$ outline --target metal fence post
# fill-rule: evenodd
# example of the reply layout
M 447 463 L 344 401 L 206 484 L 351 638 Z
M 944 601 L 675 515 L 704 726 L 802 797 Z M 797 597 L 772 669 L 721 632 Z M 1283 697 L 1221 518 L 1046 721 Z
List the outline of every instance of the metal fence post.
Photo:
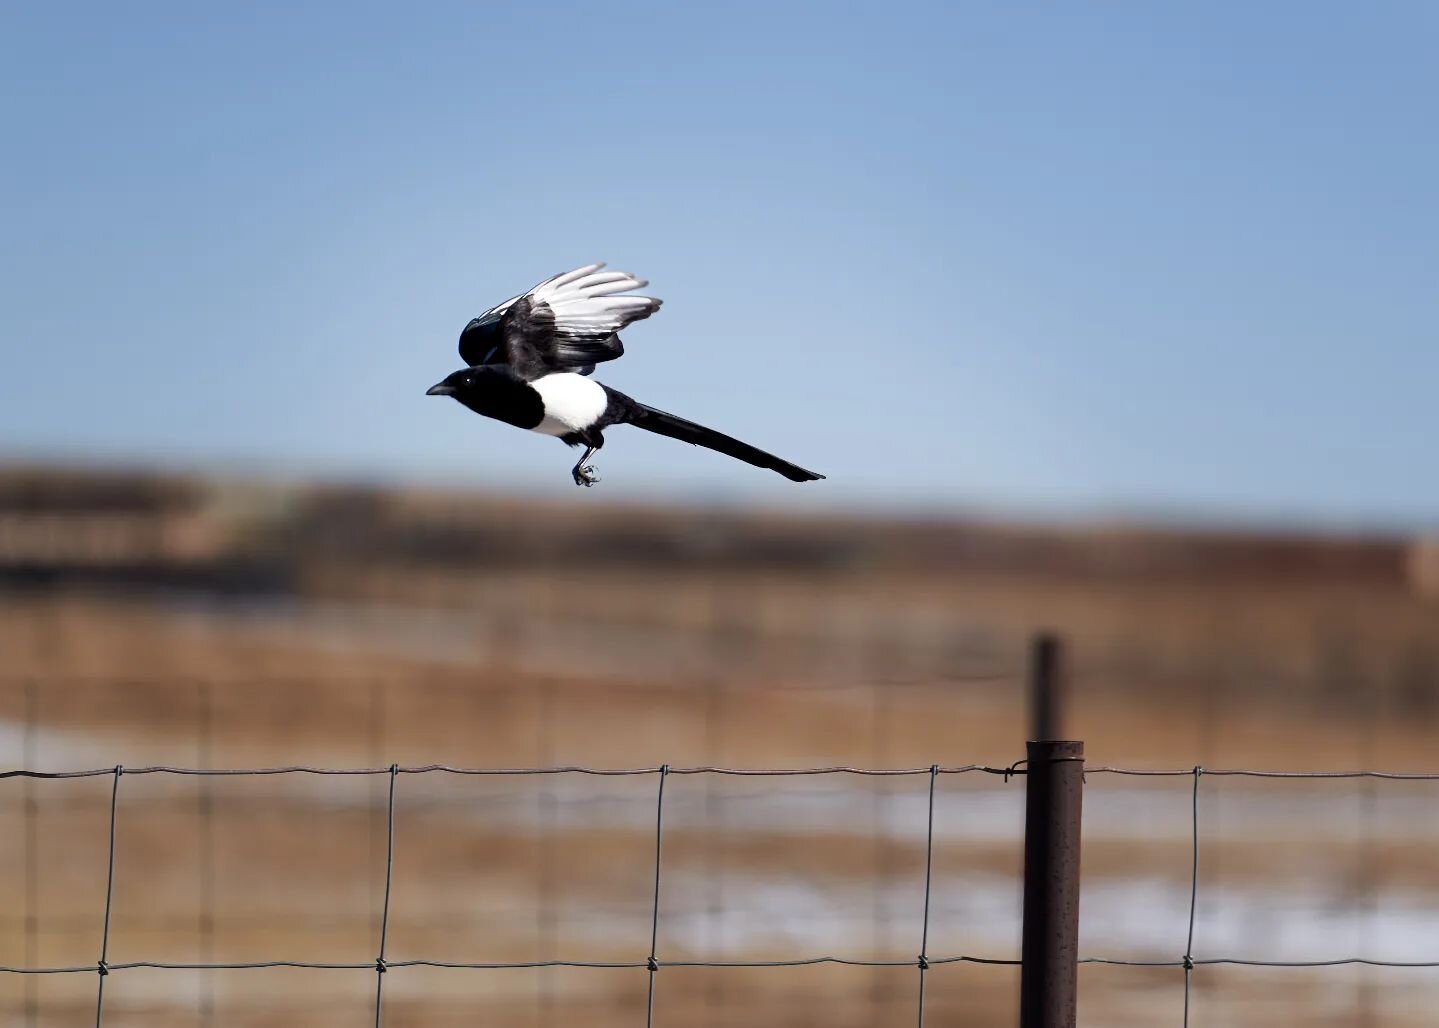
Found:
M 1030 740 L 1055 740 L 1063 737 L 1064 693 L 1065 681 L 1062 643 L 1053 633 L 1042 633 L 1035 637 L 1032 648 L 1030 674 Z
M 1076 1024 L 1079 897 L 1084 744 L 1079 741 L 1028 741 L 1027 748 L 1025 853 L 1020 1028 L 1073 1028 Z

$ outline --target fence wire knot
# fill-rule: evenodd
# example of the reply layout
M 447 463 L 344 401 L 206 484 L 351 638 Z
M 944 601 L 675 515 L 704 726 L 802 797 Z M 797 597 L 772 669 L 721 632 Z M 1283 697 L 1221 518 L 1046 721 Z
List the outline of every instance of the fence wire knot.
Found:
M 922 953 L 918 957 L 918 968 L 922 971 L 926 971 L 930 969 L 930 964 L 926 955 Z
M 1186 972 L 1193 971 L 1195 966 L 1193 959 L 1188 953 L 1182 956 L 1182 966 Z
M 389 966 L 387 962 L 384 958 L 377 958 L 375 966 L 377 973 L 383 974 L 389 970 Z
M 647 971 L 654 972 L 658 971 L 660 966 L 657 960 L 654 956 L 648 956 L 646 962 Z
M 102 959 L 97 964 L 98 974 L 102 977 L 108 976 L 110 972 L 109 966 L 106 961 Z

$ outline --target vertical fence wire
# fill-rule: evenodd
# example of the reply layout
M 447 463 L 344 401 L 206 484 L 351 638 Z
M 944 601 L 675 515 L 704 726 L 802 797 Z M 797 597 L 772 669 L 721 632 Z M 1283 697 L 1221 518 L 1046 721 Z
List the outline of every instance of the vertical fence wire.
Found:
M 384 834 L 379 817 L 381 796 L 384 783 L 375 777 L 369 777 L 369 816 L 366 821 L 369 835 L 368 856 L 368 880 L 371 884 L 368 894 L 368 920 L 370 929 L 377 937 L 381 930 L 381 908 L 380 895 L 374 887 L 379 881 L 379 871 L 384 859 Z M 367 716 L 367 747 L 369 764 L 374 767 L 381 767 L 385 748 L 385 692 L 383 682 L 377 679 L 370 681 Z
M 103 922 L 101 954 L 97 965 L 98 979 L 95 1023 L 97 1028 L 102 1028 L 104 1007 L 105 982 L 109 974 L 108 959 L 108 949 L 113 903 L 116 844 L 116 830 L 118 789 L 124 766 L 116 765 L 113 770 L 112 794 L 110 806 L 106 894 Z
M 538 782 L 536 829 L 540 844 L 536 864 L 538 892 L 535 908 L 537 946 L 540 963 L 544 965 L 555 958 L 557 948 L 558 918 L 556 907 L 556 893 L 560 879 L 556 859 L 560 820 L 558 799 L 552 777 Z M 547 680 L 539 685 L 536 747 L 538 764 L 547 767 L 554 762 L 556 705 L 554 681 Z M 537 1019 L 540 1026 L 551 1026 L 554 1020 L 554 992 L 553 967 L 542 966 L 537 969 L 536 982 Z
M 391 764 L 389 770 L 385 883 L 378 954 L 375 964 L 376 984 L 374 1019 L 374 1028 L 381 1028 L 383 1017 L 383 986 L 388 967 L 386 960 L 386 951 L 393 875 L 394 853 L 395 794 L 398 764 Z
M 1360 956 L 1368 956 L 1371 951 L 1373 928 L 1377 896 L 1376 856 L 1374 842 L 1377 796 L 1375 780 L 1366 778 L 1358 781 L 1358 820 L 1359 844 L 1356 848 L 1357 863 L 1355 881 L 1358 898 L 1358 939 Z M 1379 723 L 1386 693 L 1376 690 L 1364 705 L 1367 712 L 1359 757 L 1362 766 L 1374 766 L 1377 755 Z M 1356 1028 L 1373 1028 L 1376 1022 L 1374 979 L 1372 969 L 1362 966 L 1358 970 L 1356 997 Z
M 215 926 L 214 908 L 216 891 L 214 815 L 214 777 L 201 776 L 198 789 L 200 902 L 198 921 L 200 962 L 207 965 L 214 960 Z M 197 748 L 200 768 L 211 768 L 213 761 L 213 695 L 211 683 L 202 680 L 198 689 L 199 711 L 199 736 Z M 211 972 L 201 973 L 198 981 L 200 1005 L 199 1020 L 202 1028 L 208 1028 L 214 1022 L 214 986 Z
M 652 1028 L 653 1024 L 655 986 L 655 976 L 658 969 L 657 956 L 657 947 L 660 901 L 665 783 L 670 769 L 668 764 L 661 765 L 657 797 L 655 853 L 651 943 L 647 964 L 648 978 L 646 1028 Z
M 880 963 L 892 955 L 892 940 L 887 912 L 887 887 L 895 874 L 893 845 L 887 827 L 888 801 L 891 794 L 888 780 L 881 778 L 873 781 L 870 787 L 870 815 L 874 869 L 871 903 L 871 958 L 875 963 L 870 994 L 873 1020 L 877 1023 L 884 1019 L 889 984 Z M 884 767 L 889 763 L 894 715 L 894 691 L 882 682 L 885 653 L 871 653 L 865 658 L 870 661 L 866 669 L 871 679 L 869 686 L 871 705 L 871 758 L 874 767 Z
M 1374 839 L 1377 801 L 1377 786 L 1373 779 L 1364 779 L 1359 782 L 1360 830 L 1359 863 L 1357 882 L 1359 897 L 1359 953 L 1367 957 L 1372 951 L 1377 900 L 1376 859 Z M 1357 1028 L 1372 1028 L 1377 1022 L 1373 969 L 1360 965 L 1357 1001 Z
M 929 969 L 927 948 L 932 889 L 934 813 L 936 781 L 939 773 L 939 765 L 932 765 L 930 769 L 928 796 L 928 810 L 926 840 L 926 853 L 921 945 L 918 960 L 919 981 L 918 996 L 918 1028 L 924 1028 L 925 1018 L 925 995 L 926 973 Z
M 1199 815 L 1199 788 L 1203 770 L 1202 766 L 1194 766 L 1191 808 L 1192 820 L 1192 850 L 1191 891 L 1186 946 L 1183 958 L 1184 980 L 1184 995 L 1183 1022 L 1184 1028 L 1189 1028 L 1191 1001 L 1191 981 L 1194 967 L 1193 950 L 1199 879 L 1199 850 L 1200 844 Z
M 26 777 L 22 791 L 24 846 L 24 950 L 27 966 L 37 966 L 39 962 L 39 869 L 38 802 L 35 779 Z M 39 701 L 37 682 L 28 678 L 24 684 L 25 716 L 22 750 L 23 767 L 33 768 L 37 766 L 38 720 Z M 23 987 L 23 1015 L 26 1028 L 37 1028 L 39 1015 L 38 979 L 27 975 Z
M 720 846 L 708 846 L 706 850 L 706 940 L 709 953 L 714 954 L 728 951 L 724 899 L 725 894 L 724 877 L 725 860 Z M 724 681 L 713 672 L 706 687 L 705 730 L 706 759 L 713 765 L 721 764 L 723 747 Z M 704 804 L 706 831 L 711 838 L 724 839 L 724 812 L 716 776 L 704 777 Z M 724 1002 L 724 984 L 721 976 L 710 975 L 706 983 L 705 1006 L 711 1017 Z
M 721 766 L 725 758 L 727 697 L 728 684 L 736 674 L 735 662 L 744 649 L 738 636 L 740 612 L 733 600 L 728 586 L 716 583 L 710 596 L 709 619 L 709 665 L 705 679 L 703 720 L 704 726 L 703 750 L 707 762 L 715 766 Z M 720 846 L 708 846 L 705 857 L 706 903 L 705 933 L 707 949 L 711 955 L 725 953 L 728 944 L 724 873 L 726 859 Z M 717 776 L 707 775 L 704 779 L 704 819 L 707 835 L 715 839 L 724 839 L 725 814 Z M 711 1022 L 725 1002 L 725 983 L 722 975 L 708 975 L 706 981 L 704 1007 Z

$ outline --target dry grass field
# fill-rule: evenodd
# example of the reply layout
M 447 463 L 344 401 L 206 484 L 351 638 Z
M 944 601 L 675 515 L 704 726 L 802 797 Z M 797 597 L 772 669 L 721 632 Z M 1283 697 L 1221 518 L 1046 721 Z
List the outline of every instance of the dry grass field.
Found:
M 1007 766 L 1023 755 L 1025 650 L 1036 628 L 1060 628 L 1071 645 L 1071 734 L 1085 739 L 1092 765 L 1436 770 L 1436 603 L 1394 582 L 1298 570 L 1242 577 L 1052 575 L 992 566 L 965 573 L 879 558 L 829 567 L 550 562 L 537 560 L 443 567 L 316 545 L 283 595 L 147 586 L 23 587 L 0 594 L 0 765 L 33 769 L 315 766 L 382 769 L 368 776 L 123 774 L 118 793 L 109 962 L 216 963 L 280 960 L 372 965 L 378 951 L 386 869 L 389 765 L 472 768 L 856 767 L 920 769 L 909 776 L 668 776 L 657 951 L 661 962 L 845 958 L 914 961 L 920 945 L 930 764 Z M 586 961 L 642 964 L 650 951 L 658 774 L 461 775 L 440 770 L 397 775 L 387 959 L 474 963 Z M 1203 778 L 1197 958 L 1439 960 L 1439 783 Z M 101 951 L 112 775 L 72 779 L 0 778 L 0 965 L 93 966 Z M 1189 912 L 1192 779 L 1089 775 L 1086 798 L 1082 947 L 1089 956 L 1174 961 L 1184 952 Z M 936 779 L 929 955 L 1013 958 L 1018 948 L 1023 781 L 977 771 Z M 821 965 L 752 969 L 663 967 L 655 976 L 655 1024 L 877 1026 L 915 1023 L 918 970 Z M 387 1026 L 643 1024 L 649 974 L 643 967 L 486 969 L 396 967 L 384 978 Z M 214 971 L 119 969 L 106 980 L 105 1025 L 335 1025 L 373 1023 L 374 971 L 275 968 Z M 1191 1025 L 1409 1026 L 1432 1023 L 1439 969 L 1200 967 L 1195 973 Z M 1095 1027 L 1179 1024 L 1183 1000 L 1181 969 L 1085 966 L 1080 1020 Z M 1018 970 L 965 962 L 928 971 L 928 1024 L 1014 1024 Z M 0 975 L 0 1025 L 92 1024 L 97 974 Z

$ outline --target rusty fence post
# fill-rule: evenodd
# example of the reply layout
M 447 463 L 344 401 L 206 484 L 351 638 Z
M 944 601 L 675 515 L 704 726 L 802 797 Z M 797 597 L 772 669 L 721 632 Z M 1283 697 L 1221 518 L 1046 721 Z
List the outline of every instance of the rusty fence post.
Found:
M 1027 742 L 1025 851 L 1020 1028 L 1072 1028 L 1076 1025 L 1081 826 L 1084 742 L 1047 740 Z

